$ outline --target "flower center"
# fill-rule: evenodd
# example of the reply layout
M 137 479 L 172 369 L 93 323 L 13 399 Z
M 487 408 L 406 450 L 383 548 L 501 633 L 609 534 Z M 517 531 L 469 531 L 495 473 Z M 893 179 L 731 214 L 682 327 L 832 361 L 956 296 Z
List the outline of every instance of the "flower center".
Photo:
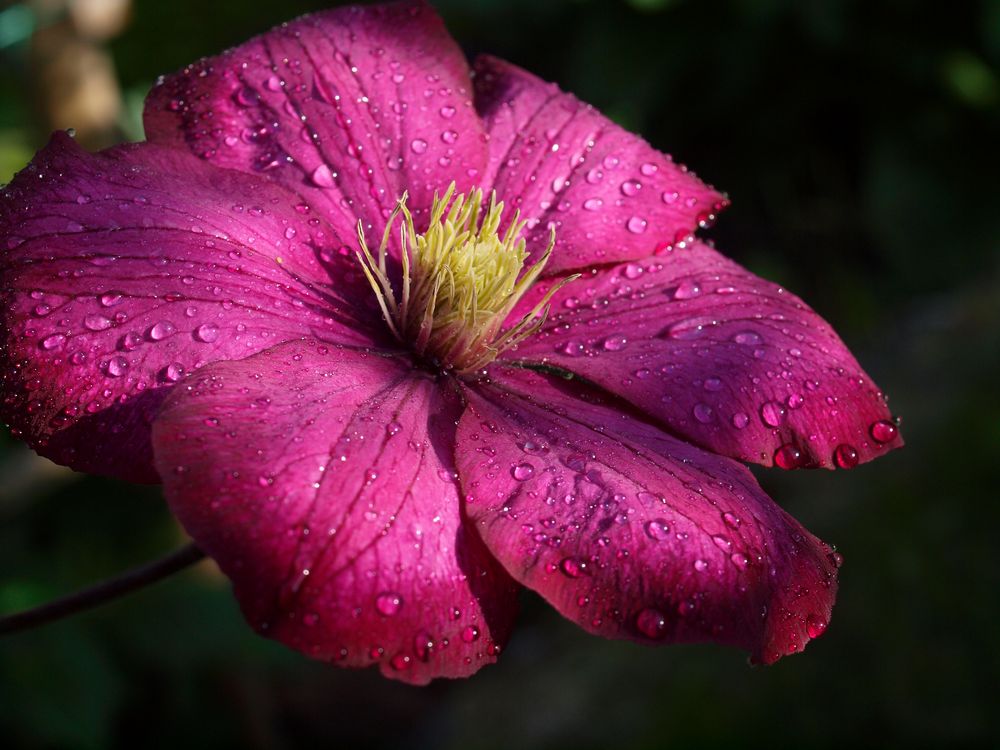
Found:
M 454 181 L 441 197 L 435 194 L 427 232 L 417 233 L 403 194 L 388 221 L 376 257 L 369 251 L 361 223 L 357 226 L 361 251 L 356 255 L 375 293 L 386 322 L 396 338 L 436 365 L 465 376 L 478 374 L 489 362 L 539 329 L 546 318 L 552 296 L 576 275 L 555 284 L 529 312 L 513 325 L 503 328 L 508 316 L 541 273 L 555 245 L 554 228 L 547 248 L 535 264 L 525 266 L 528 254 L 522 234 L 526 224 L 517 212 L 503 235 L 499 233 L 504 206 L 491 194 L 488 208 L 484 211 L 482 190 L 456 195 Z M 387 245 L 398 215 L 404 217 L 400 227 L 402 282 L 398 299 L 386 271 Z

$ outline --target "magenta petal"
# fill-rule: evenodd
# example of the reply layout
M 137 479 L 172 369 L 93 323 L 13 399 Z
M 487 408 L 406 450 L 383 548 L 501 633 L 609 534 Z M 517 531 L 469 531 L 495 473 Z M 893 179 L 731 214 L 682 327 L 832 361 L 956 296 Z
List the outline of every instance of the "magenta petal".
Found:
M 490 550 L 517 580 L 541 594 L 567 617 L 594 634 L 649 643 L 716 641 L 749 649 L 755 661 L 767 663 L 800 650 L 826 628 L 835 597 L 838 556 L 771 501 L 743 466 L 679 441 L 616 410 L 593 402 L 594 396 L 576 384 L 524 371 L 497 369 L 494 385 L 468 389 L 469 404 L 459 424 L 457 462 L 469 516 Z
M 676 433 L 711 451 L 742 460 L 790 468 L 813 466 L 850 468 L 902 445 L 883 395 L 829 325 L 792 293 L 760 278 L 700 242 L 653 259 L 597 270 L 564 288 L 553 302 L 553 310 L 541 333 L 525 341 L 513 357 L 551 364 L 578 374 L 633 403 Z M 511 318 L 523 314 L 538 297 L 532 295 Z M 544 285 L 533 290 L 533 295 L 543 294 Z
M 648 256 L 658 249 L 689 237 L 698 225 L 710 223 L 726 203 L 721 195 L 639 137 L 614 124 L 591 106 L 507 62 L 484 56 L 476 61 L 476 105 L 485 120 L 490 139 L 489 175 L 499 198 L 515 205 L 529 221 L 528 247 L 545 248 L 552 225 L 557 231 L 557 246 L 545 271 L 549 273 Z
M 3 418 L 42 454 L 75 468 L 138 481 L 156 481 L 149 445 L 149 422 L 167 389 L 207 361 L 242 357 L 289 339 L 311 335 L 348 344 L 368 344 L 382 327 L 372 311 L 355 309 L 343 297 L 365 283 L 350 260 L 337 255 L 338 240 L 324 222 L 311 222 L 294 209 L 295 198 L 280 187 L 254 177 L 219 170 L 178 151 L 140 144 L 91 155 L 81 149 L 65 133 L 57 133 L 47 147 L 0 194 L 0 216 L 3 346 L 0 367 L 4 382 Z
M 429 206 L 434 192 L 443 191 L 454 178 L 462 190 L 481 180 L 486 161 L 483 127 L 472 105 L 468 64 L 434 10 L 424 2 L 402 2 L 368 7 L 347 7 L 309 15 L 274 29 L 218 57 L 205 59 L 167 78 L 149 95 L 144 116 L 149 140 L 183 147 L 218 165 L 250 172 L 262 171 L 299 193 L 338 226 L 354 228 L 360 218 L 379 235 L 389 210 L 406 189 L 416 213 Z
M 209 365 L 168 401 L 154 426 L 155 454 L 170 506 L 190 534 L 232 580 L 245 617 L 259 631 L 313 657 L 357 668 L 377 664 L 387 676 L 420 684 L 436 677 L 463 677 L 494 661 L 509 632 L 516 607 L 516 586 L 463 523 L 452 455 L 457 410 L 428 375 L 412 370 L 407 360 L 297 343 L 284 345 L 243 360 Z

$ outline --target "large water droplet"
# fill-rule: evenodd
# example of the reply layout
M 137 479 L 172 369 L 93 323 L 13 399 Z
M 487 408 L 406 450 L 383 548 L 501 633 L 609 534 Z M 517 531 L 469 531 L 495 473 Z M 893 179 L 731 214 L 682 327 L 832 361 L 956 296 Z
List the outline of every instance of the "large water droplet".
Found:
M 154 341 L 161 341 L 176 332 L 176 328 L 172 322 L 165 320 L 156 323 L 150 328 L 148 334 L 150 339 Z
M 213 324 L 203 324 L 195 328 L 194 335 L 197 340 L 206 343 L 211 343 L 217 340 L 219 336 L 219 328 Z
M 84 322 L 84 326 L 89 330 L 97 332 L 105 330 L 110 327 L 112 323 L 110 319 L 102 315 L 93 314 L 85 317 Z
M 514 478 L 519 481 L 524 481 L 530 478 L 534 475 L 535 471 L 534 467 L 528 463 L 520 463 L 513 467 L 511 471 Z
M 696 420 L 701 423 L 706 424 L 710 423 L 713 419 L 713 409 L 708 404 L 702 403 L 697 403 L 693 408 L 693 414 Z
M 847 469 L 854 468 L 859 462 L 859 455 L 856 449 L 852 446 L 848 444 L 839 444 L 834 451 L 834 458 L 835 462 L 840 468 Z
M 638 216 L 633 216 L 626 222 L 626 227 L 628 231 L 634 234 L 640 234 L 646 231 L 648 224 L 647 220 Z
M 403 599 L 400 594 L 393 592 L 381 592 L 376 598 L 375 603 L 377 611 L 384 616 L 388 617 L 396 615 L 403 606 Z
M 870 433 L 872 437 L 876 442 L 884 444 L 893 440 L 897 433 L 897 428 L 893 423 L 886 420 L 881 420 L 872 424 L 870 428 Z
M 784 423 L 786 416 L 786 410 L 783 405 L 775 401 L 767 401 L 761 407 L 761 417 L 764 423 L 772 427 L 777 427 Z
M 664 614 L 659 610 L 652 608 L 644 608 L 636 615 L 636 626 L 639 632 L 645 637 L 656 640 L 662 639 L 666 635 L 667 620 Z
M 647 522 L 644 527 L 647 536 L 654 540 L 661 541 L 667 539 L 670 533 L 669 526 L 665 519 L 657 518 Z
M 327 164 L 321 164 L 315 168 L 311 174 L 311 179 L 314 185 L 323 188 L 331 188 L 335 186 L 335 173 L 333 173 Z
M 804 457 L 800 449 L 791 443 L 786 443 L 779 447 L 774 454 L 774 464 L 783 469 L 793 469 L 803 465 Z

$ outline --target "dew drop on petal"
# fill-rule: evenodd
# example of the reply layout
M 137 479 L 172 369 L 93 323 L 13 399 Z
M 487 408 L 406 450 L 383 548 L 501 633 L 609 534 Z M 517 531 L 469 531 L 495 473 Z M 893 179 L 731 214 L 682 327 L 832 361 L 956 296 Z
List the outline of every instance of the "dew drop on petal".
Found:
M 513 467 L 512 468 L 511 472 L 514 478 L 519 481 L 524 481 L 530 478 L 534 475 L 535 471 L 534 467 L 528 463 L 520 463 Z
M 733 337 L 734 342 L 742 345 L 751 346 L 756 346 L 763 342 L 760 335 L 753 331 L 745 331 L 737 332 Z
M 155 323 L 149 330 L 148 335 L 151 340 L 156 341 L 161 341 L 176 332 L 176 328 L 172 322 L 165 320 Z
M 411 151 L 416 154 L 422 154 L 426 152 L 428 146 L 427 141 L 418 138 L 412 140 L 410 144 Z
M 779 447 L 774 454 L 774 464 L 783 469 L 793 469 L 802 465 L 803 461 L 803 455 L 800 449 L 790 443 L 786 443 Z
M 615 335 L 607 337 L 602 344 L 604 350 L 609 351 L 619 351 L 625 348 L 627 344 L 627 338 L 622 335 Z
M 710 423 L 713 419 L 713 408 L 704 403 L 697 403 L 693 408 L 693 414 L 696 420 L 701 423 L 704 424 Z
M 314 185 L 323 188 L 331 188 L 335 186 L 334 174 L 328 165 L 321 164 L 315 168 L 311 174 L 311 179 Z
M 839 444 L 834 451 L 834 458 L 835 462 L 840 468 L 847 469 L 854 468 L 859 462 L 859 455 L 856 448 L 848 444 Z
M 196 339 L 204 343 L 211 343 L 217 340 L 219 336 L 219 328 L 213 324 L 202 324 L 195 329 L 194 334 Z
M 879 420 L 872 424 L 870 428 L 870 433 L 872 437 L 876 442 L 884 444 L 893 440 L 897 433 L 897 428 L 893 423 L 886 420 Z
M 461 639 L 466 643 L 472 643 L 479 639 L 480 635 L 480 631 L 478 627 L 473 625 L 470 625 L 463 629 L 461 633 Z
M 644 527 L 646 535 L 650 538 L 659 541 L 665 540 L 669 537 L 670 531 L 668 523 L 663 518 L 657 518 L 647 522 Z
M 66 343 L 66 336 L 62 334 L 53 334 L 41 340 L 41 347 L 46 350 L 52 350 L 60 347 Z
M 825 620 L 814 614 L 812 614 L 807 617 L 806 624 L 807 635 L 812 639 L 818 638 L 824 633 L 827 628 L 828 624 Z
M 106 369 L 107 375 L 111 377 L 120 377 L 128 370 L 128 361 L 123 357 L 117 356 L 112 358 L 107 362 Z
M 761 407 L 761 417 L 764 423 L 772 427 L 779 427 L 785 420 L 787 411 L 783 405 L 775 401 L 767 401 Z
M 576 557 L 567 557 L 562 560 L 559 565 L 560 571 L 569 578 L 578 578 L 588 572 L 588 564 L 586 560 Z
M 400 594 L 393 592 L 381 592 L 376 598 L 375 603 L 377 611 L 384 616 L 388 617 L 396 615 L 403 606 L 403 599 Z
M 93 314 L 85 317 L 84 322 L 84 326 L 89 330 L 97 332 L 105 330 L 110 327 L 112 323 L 110 319 L 102 315 Z
M 626 222 L 626 227 L 628 231 L 634 234 L 640 234 L 646 231 L 648 224 L 647 220 L 638 216 L 633 216 Z
M 750 419 L 748 415 L 742 412 L 738 412 L 733 414 L 731 419 L 733 426 L 739 429 L 744 429 L 749 423 Z
M 667 620 L 664 614 L 658 610 L 653 608 L 644 608 L 636 615 L 636 626 L 639 632 L 645 637 L 656 640 L 663 638 L 666 633 Z

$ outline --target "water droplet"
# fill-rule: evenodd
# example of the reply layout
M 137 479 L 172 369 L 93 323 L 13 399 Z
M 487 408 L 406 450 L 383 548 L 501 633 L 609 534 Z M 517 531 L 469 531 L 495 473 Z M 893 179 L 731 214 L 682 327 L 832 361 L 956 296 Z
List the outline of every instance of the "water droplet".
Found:
M 679 193 L 675 191 L 664 191 L 661 196 L 662 201 L 667 204 L 672 204 L 676 202 L 679 197 Z
M 645 176 L 652 176 L 659 170 L 656 164 L 649 162 L 646 163 L 643 163 L 640 167 L 640 173 Z
M 45 303 L 41 303 L 36 305 L 33 311 L 36 317 L 43 317 L 48 315 L 51 311 L 51 306 Z
M 473 625 L 470 625 L 463 629 L 461 635 L 461 639 L 466 643 L 472 643 L 479 639 L 480 635 L 480 631 L 478 627 Z
M 46 350 L 52 350 L 60 347 L 64 345 L 66 341 L 66 336 L 62 334 L 53 334 L 42 339 L 41 343 L 41 347 Z
M 713 409 L 708 405 L 704 403 L 697 403 L 693 408 L 693 415 L 698 422 L 705 424 L 710 423 L 713 419 Z
M 217 340 L 219 336 L 219 328 L 213 324 L 203 324 L 194 330 L 195 338 L 204 343 L 211 343 Z
M 742 570 L 746 568 L 749 562 L 747 557 L 741 553 L 733 553 L 730 557 L 731 562 L 738 568 Z
M 761 417 L 764 423 L 772 427 L 777 427 L 784 423 L 786 416 L 786 410 L 783 405 L 775 401 L 767 401 L 761 407 Z
M 890 442 L 896 437 L 897 429 L 893 423 L 886 420 L 880 420 L 872 424 L 870 428 L 870 434 L 875 441 L 882 444 Z
M 447 130 L 441 133 L 441 137 L 442 141 L 448 144 L 453 144 L 457 142 L 459 135 L 457 131 L 453 130 Z
M 740 518 L 734 514 L 730 512 L 724 512 L 723 515 L 723 519 L 726 524 L 727 525 L 732 528 L 735 529 L 739 528 L 742 522 Z
M 396 615 L 403 606 L 403 599 L 400 594 L 392 592 L 381 592 L 376 598 L 375 603 L 377 611 L 384 616 L 388 617 Z
M 514 478 L 519 481 L 524 481 L 530 478 L 534 475 L 535 471 L 534 467 L 528 463 L 522 463 L 513 467 L 511 471 Z
M 802 465 L 804 457 L 800 449 L 790 443 L 786 443 L 779 447 L 774 454 L 774 462 L 778 467 L 788 470 L 796 468 Z
M 583 202 L 583 208 L 588 211 L 596 211 L 600 209 L 603 205 L 603 200 L 599 198 L 589 198 Z
M 657 609 L 651 608 L 644 608 L 636 615 L 636 626 L 639 632 L 645 637 L 656 640 L 662 639 L 666 635 L 667 621 L 665 615 Z
M 456 112 L 456 108 L 452 106 L 443 106 L 439 111 L 442 118 L 448 119 L 452 118 Z
M 577 578 L 588 573 L 588 563 L 585 559 L 577 557 L 567 557 L 562 560 L 559 565 L 560 571 L 569 578 Z
M 802 395 L 793 393 L 787 397 L 786 402 L 788 408 L 794 410 L 800 408 L 804 403 L 804 398 Z
M 110 327 L 112 323 L 110 319 L 102 315 L 93 314 L 85 317 L 84 322 L 84 326 L 89 330 L 97 332 L 105 330 Z
M 665 519 L 659 518 L 647 522 L 644 527 L 647 536 L 654 540 L 661 541 L 669 538 L 670 529 Z
M 807 634 L 812 639 L 818 638 L 824 633 L 827 628 L 828 624 L 825 620 L 814 614 L 810 614 L 807 618 L 806 625 Z
M 751 346 L 756 346 L 763 342 L 760 335 L 753 331 L 746 330 L 736 333 L 733 337 L 734 342 L 742 345 Z
M 646 231 L 648 223 L 644 218 L 637 216 L 633 216 L 626 222 L 626 227 L 628 231 L 634 234 L 640 234 Z
M 423 662 L 427 662 L 434 648 L 435 644 L 432 635 L 426 631 L 419 631 L 414 637 L 414 652 L 418 659 Z
M 699 284 L 693 281 L 682 281 L 673 292 L 673 299 L 680 300 L 685 300 L 694 298 L 700 295 L 702 290 Z
M 582 356 L 586 350 L 582 342 L 570 340 L 566 342 L 565 342 L 556 347 L 557 351 L 567 356 L 574 357 Z
M 627 338 L 622 335 L 613 335 L 604 339 L 602 346 L 605 351 L 619 351 L 625 348 L 627 344 Z
M 733 414 L 731 421 L 734 426 L 738 429 L 744 429 L 749 423 L 750 419 L 748 415 L 742 412 L 738 412 Z
M 386 431 L 389 436 L 393 436 L 399 433 L 403 428 L 402 424 L 396 421 L 391 421 L 386 427 Z
M 161 341 L 176 332 L 176 328 L 172 322 L 164 320 L 156 323 L 149 330 L 148 335 L 151 340 L 156 341 Z
M 129 364 L 125 357 L 117 356 L 112 358 L 107 362 L 106 369 L 107 375 L 111 377 L 120 377 L 127 371 Z
M 620 189 L 625 196 L 631 197 L 637 195 L 641 189 L 642 186 L 640 182 L 636 180 L 626 180 L 621 184 Z
M 410 147 L 413 153 L 418 154 L 422 154 L 426 152 L 428 146 L 427 141 L 418 138 L 411 140 Z
M 164 368 L 163 375 L 163 379 L 169 382 L 177 382 L 183 377 L 184 371 L 184 367 L 178 363 L 171 363 Z
M 714 392 L 718 392 L 723 388 L 723 384 L 721 379 L 717 378 L 707 378 L 703 384 L 703 388 L 707 391 Z
M 708 562 L 706 560 L 699 558 L 694 561 L 693 565 L 696 571 L 703 572 L 707 570 L 709 566 Z
M 859 455 L 856 449 L 852 446 L 848 444 L 839 444 L 834 451 L 834 458 L 835 462 L 840 468 L 847 469 L 851 469 L 858 465 L 859 461 Z
M 331 171 L 330 167 L 325 164 L 321 164 L 315 168 L 311 174 L 311 179 L 314 185 L 323 188 L 331 188 L 335 186 L 335 173 Z

